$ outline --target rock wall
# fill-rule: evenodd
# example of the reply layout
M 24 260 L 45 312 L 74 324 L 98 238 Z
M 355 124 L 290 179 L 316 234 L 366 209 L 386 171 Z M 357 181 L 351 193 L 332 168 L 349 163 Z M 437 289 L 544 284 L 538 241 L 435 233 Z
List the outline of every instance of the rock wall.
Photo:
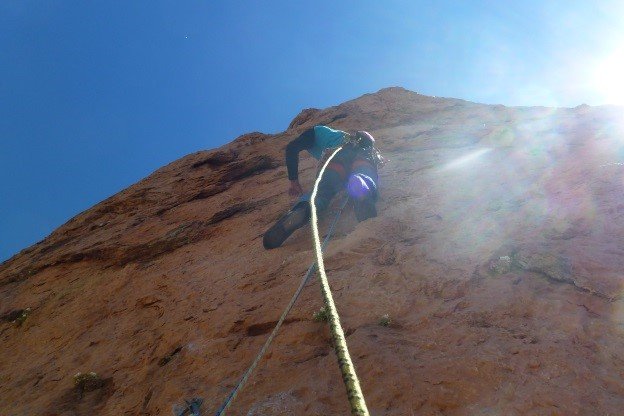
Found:
M 313 259 L 309 229 L 298 230 L 280 250 L 264 251 L 261 234 L 290 206 L 283 156 L 285 144 L 306 128 L 318 124 L 371 131 L 389 162 L 380 172 L 382 189 L 378 217 L 358 224 L 349 208 L 326 252 L 326 266 L 369 409 L 373 415 L 619 415 L 624 407 L 624 301 L 622 297 L 624 254 L 624 125 L 622 108 L 581 106 L 576 108 L 509 108 L 420 95 L 400 88 L 388 88 L 324 110 L 306 109 L 280 135 L 246 134 L 219 149 L 190 154 L 75 217 L 40 242 L 0 265 L 0 415 L 170 415 L 185 398 L 202 397 L 204 414 L 213 414 L 255 356 Z M 231 408 L 230 415 L 313 415 L 348 414 L 348 404 L 325 324 L 312 319 L 322 305 L 318 281 L 308 285 L 267 355 Z M 316 164 L 307 157 L 300 165 L 304 186 L 311 187 Z

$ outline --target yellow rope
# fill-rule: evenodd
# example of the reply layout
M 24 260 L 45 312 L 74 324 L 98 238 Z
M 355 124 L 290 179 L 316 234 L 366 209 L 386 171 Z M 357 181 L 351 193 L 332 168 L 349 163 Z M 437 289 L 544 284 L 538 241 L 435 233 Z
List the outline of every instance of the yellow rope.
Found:
M 318 221 L 315 202 L 318 186 L 326 168 L 331 160 L 341 150 L 341 146 L 333 152 L 321 169 L 315 182 L 310 202 L 311 206 L 311 224 L 317 261 L 317 266 L 319 273 L 325 305 L 329 311 L 329 323 L 335 350 L 350 404 L 351 408 L 351 414 L 359 416 L 368 416 L 369 414 L 353 364 L 349 354 L 347 345 L 343 330 L 341 326 L 338 313 L 331 292 L 325 270 L 324 265 L 318 228 Z

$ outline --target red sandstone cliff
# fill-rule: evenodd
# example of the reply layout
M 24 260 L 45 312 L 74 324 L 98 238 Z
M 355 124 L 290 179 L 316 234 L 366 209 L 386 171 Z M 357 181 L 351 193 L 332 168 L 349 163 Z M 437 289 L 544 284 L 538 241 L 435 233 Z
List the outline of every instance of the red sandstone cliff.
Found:
M 381 171 L 382 194 L 378 217 L 357 225 L 350 210 L 344 215 L 326 254 L 326 266 L 371 415 L 616 415 L 624 409 L 624 166 L 618 165 L 624 156 L 624 110 L 615 107 L 513 108 L 424 96 L 392 87 L 325 110 L 305 109 L 282 134 L 247 134 L 217 150 L 197 152 L 165 166 L 143 180 L 70 220 L 44 240 L 0 265 L 0 415 L 167 415 L 185 398 L 204 397 L 203 413 L 213 414 L 258 351 L 313 258 L 309 229 L 299 230 L 281 249 L 263 251 L 260 234 L 290 205 L 282 157 L 286 142 L 313 124 L 372 131 L 389 162 Z M 308 286 L 268 353 L 228 414 L 236 415 L 328 415 L 348 413 L 347 402 L 325 325 L 311 319 L 322 303 L 317 281 Z M 101 383 L 82 392 L 74 386 L 74 374 L 92 371 L 101 376 Z M 302 164 L 304 184 L 310 186 L 315 169 L 311 159 Z M 391 325 L 379 326 L 379 318 L 388 313 Z

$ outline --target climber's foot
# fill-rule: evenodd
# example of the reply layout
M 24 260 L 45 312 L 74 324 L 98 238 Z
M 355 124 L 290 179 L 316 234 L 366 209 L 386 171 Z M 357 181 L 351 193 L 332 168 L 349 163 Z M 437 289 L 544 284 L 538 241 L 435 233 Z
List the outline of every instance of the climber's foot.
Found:
M 310 208 L 308 202 L 298 204 L 289 211 L 276 222 L 263 236 L 263 244 L 265 249 L 271 249 L 280 247 L 287 238 L 297 229 L 305 225 L 309 219 L 310 215 Z

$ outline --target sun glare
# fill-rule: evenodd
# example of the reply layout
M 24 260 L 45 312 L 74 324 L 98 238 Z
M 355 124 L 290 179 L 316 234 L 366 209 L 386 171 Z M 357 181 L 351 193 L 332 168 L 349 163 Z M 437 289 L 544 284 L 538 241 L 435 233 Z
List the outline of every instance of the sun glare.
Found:
M 606 58 L 598 65 L 594 74 L 594 85 L 596 92 L 603 101 L 603 104 L 624 104 L 624 49 L 619 49 Z
M 441 170 L 445 170 L 456 169 L 464 167 L 475 161 L 485 154 L 492 150 L 491 148 L 486 148 L 477 150 L 466 155 L 460 157 L 451 161 L 442 167 Z

